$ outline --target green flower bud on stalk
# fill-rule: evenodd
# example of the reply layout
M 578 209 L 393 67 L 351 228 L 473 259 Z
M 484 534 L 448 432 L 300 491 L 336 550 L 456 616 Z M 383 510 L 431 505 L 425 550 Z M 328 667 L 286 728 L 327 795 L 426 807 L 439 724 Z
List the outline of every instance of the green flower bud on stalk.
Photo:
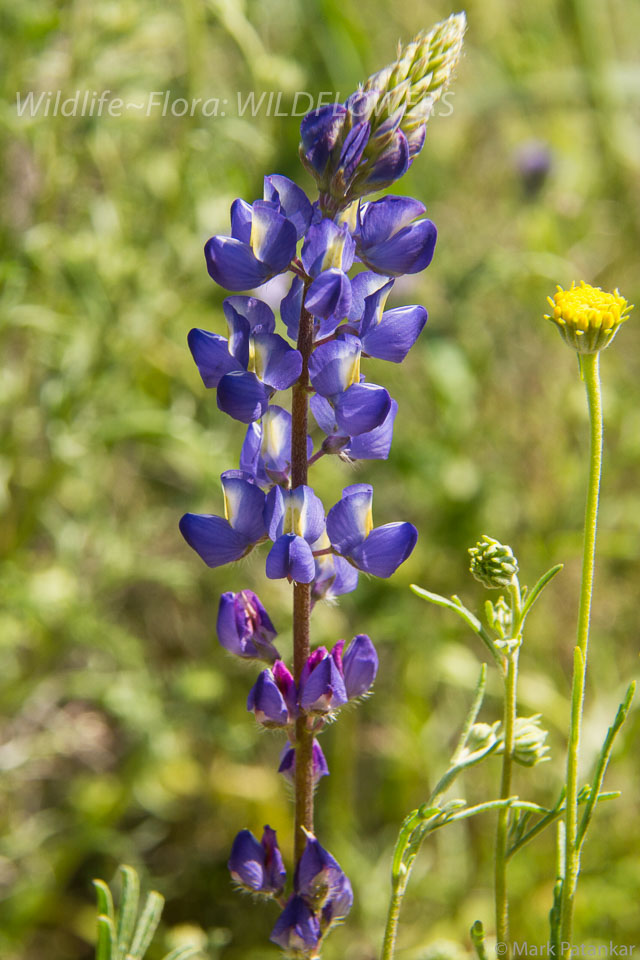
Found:
M 524 766 L 531 767 L 538 763 L 549 760 L 549 748 L 545 742 L 549 733 L 540 726 L 541 715 L 537 714 L 530 717 L 518 717 L 515 721 L 514 753 L 513 757 L 515 761 Z M 500 723 L 497 733 L 499 739 L 503 738 L 502 726 Z M 503 753 L 504 743 L 495 751 L 499 754 Z
M 471 560 L 470 567 L 471 574 L 488 589 L 503 587 L 509 586 L 518 572 L 518 563 L 510 547 L 486 535 L 469 550 Z

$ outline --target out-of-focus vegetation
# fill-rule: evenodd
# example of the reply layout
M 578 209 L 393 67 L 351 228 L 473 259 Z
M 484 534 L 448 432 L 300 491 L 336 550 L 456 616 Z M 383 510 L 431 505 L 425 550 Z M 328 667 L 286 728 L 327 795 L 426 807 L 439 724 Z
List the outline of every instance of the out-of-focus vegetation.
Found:
M 242 429 L 219 413 L 186 350 L 186 334 L 194 324 L 224 333 L 220 292 L 206 276 L 201 246 L 210 234 L 227 231 L 229 202 L 260 195 L 262 174 L 279 171 L 311 187 L 297 160 L 297 117 L 239 114 L 249 92 L 282 91 L 281 112 L 288 112 L 296 91 L 347 93 L 395 55 L 395 44 L 452 12 L 444 3 L 385 4 L 376 0 L 188 0 L 173 4 L 34 0 L 2 7 L 2 259 L 0 678 L 0 956 L 5 960 L 78 960 L 91 957 L 94 923 L 90 878 L 111 879 L 119 862 L 135 863 L 168 899 L 157 955 L 182 942 L 201 942 L 211 958 L 255 960 L 277 952 L 265 945 L 274 913 L 232 892 L 225 863 L 236 830 L 271 823 L 289 854 L 291 803 L 275 770 L 280 741 L 258 733 L 244 706 L 254 673 L 224 656 L 213 635 L 219 593 L 248 586 L 259 592 L 289 647 L 289 589 L 264 579 L 262 554 L 218 572 L 207 570 L 179 536 L 176 521 L 185 510 L 220 510 L 219 473 L 238 458 Z M 542 315 L 555 284 L 583 278 L 639 301 L 640 7 L 624 0 L 541 0 L 533 5 L 469 0 L 466 54 L 450 95 L 430 123 L 425 150 L 398 190 L 423 198 L 440 231 L 435 260 L 425 275 L 397 282 L 391 305 L 423 301 L 431 314 L 425 333 L 400 371 L 385 366 L 383 377 L 401 407 L 390 461 L 350 468 L 335 460 L 318 464 L 316 482 L 327 508 L 355 478 L 374 482 L 376 522 L 410 518 L 422 534 L 413 556 L 390 582 L 366 581 L 337 607 L 318 607 L 313 618 L 318 643 L 369 631 L 382 653 L 375 696 L 323 737 L 332 774 L 318 788 L 318 834 L 352 878 L 358 899 L 350 920 L 326 945 L 327 959 L 370 960 L 380 943 L 391 849 L 399 820 L 426 797 L 444 765 L 484 653 L 445 612 L 428 608 L 407 589 L 411 581 L 479 606 L 486 599 L 467 571 L 466 548 L 485 532 L 513 545 L 526 583 L 558 560 L 567 564 L 532 616 L 521 660 L 522 711 L 544 713 L 554 762 L 517 773 L 516 792 L 544 803 L 555 799 L 563 768 L 586 464 L 586 411 L 574 357 Z M 607 440 L 584 751 L 585 778 L 626 684 L 637 668 L 640 513 L 640 323 L 634 314 L 603 358 Z M 464 955 L 472 921 L 491 922 L 491 853 L 494 822 L 487 818 L 438 834 L 421 856 L 402 918 L 401 943 L 410 959 Z M 601 809 L 584 854 L 577 924 L 581 939 L 639 942 L 640 850 L 638 842 L 636 712 L 619 739 L 606 786 L 624 794 Z M 60 90 L 66 98 L 86 89 L 143 104 L 154 90 L 175 98 L 219 97 L 222 117 L 167 117 L 132 108 L 119 117 L 17 117 L 16 92 Z M 549 833 L 511 863 L 514 936 L 544 944 L 553 877 L 553 837 Z M 496 795 L 499 760 L 490 760 L 458 787 L 470 801 Z M 496 720 L 499 686 L 494 676 L 481 720 Z

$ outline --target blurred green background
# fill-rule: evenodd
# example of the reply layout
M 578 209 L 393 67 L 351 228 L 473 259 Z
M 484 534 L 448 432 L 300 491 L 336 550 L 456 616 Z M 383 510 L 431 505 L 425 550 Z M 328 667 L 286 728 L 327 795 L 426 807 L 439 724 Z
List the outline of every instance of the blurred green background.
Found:
M 453 11 L 446 4 L 417 0 L 405 6 L 372 0 L 184 0 L 180 3 L 4 1 L 1 12 L 4 97 L 0 106 L 3 176 L 0 214 L 2 305 L 0 519 L 0 958 L 8 960 L 84 960 L 93 954 L 92 876 L 112 879 L 118 862 L 132 862 L 169 899 L 158 949 L 186 938 L 206 945 L 211 959 L 250 960 L 278 955 L 266 942 L 275 913 L 232 892 L 225 864 L 234 832 L 271 823 L 289 855 L 291 801 L 275 770 L 281 739 L 259 732 L 244 707 L 256 670 L 226 658 L 213 637 L 219 593 L 248 586 L 258 591 L 281 632 L 283 654 L 290 651 L 289 587 L 265 580 L 259 552 L 234 567 L 210 572 L 183 543 L 176 524 L 183 511 L 220 511 L 219 473 L 237 460 L 243 429 L 218 412 L 213 394 L 204 390 L 185 344 L 194 324 L 223 333 L 222 296 L 206 274 L 201 246 L 208 235 L 227 232 L 229 204 L 236 195 L 253 201 L 265 173 L 281 172 L 312 188 L 297 160 L 298 117 L 239 114 L 237 95 L 282 90 L 281 113 L 297 91 L 348 93 L 395 55 L 395 44 Z M 521 665 L 521 711 L 544 713 L 554 762 L 515 776 L 519 795 L 549 804 L 562 777 L 579 569 L 587 431 L 585 404 L 574 357 L 542 314 L 556 284 L 582 278 L 640 299 L 638 174 L 640 166 L 640 3 L 624 2 L 471 0 L 465 55 L 448 99 L 430 122 L 425 150 L 397 191 L 421 198 L 440 229 L 435 260 L 426 274 L 397 282 L 390 305 L 423 302 L 430 322 L 402 369 L 369 361 L 367 376 L 386 385 L 401 404 L 390 461 L 349 467 L 334 459 L 318 464 L 314 480 L 327 508 L 355 478 L 375 483 L 375 520 L 410 519 L 422 534 L 414 554 L 389 583 L 363 579 L 358 592 L 313 614 L 317 643 L 369 632 L 380 647 L 381 669 L 373 698 L 341 718 L 322 738 L 331 769 L 317 793 L 317 831 L 353 879 L 357 900 L 350 920 L 327 941 L 327 959 L 373 960 L 380 944 L 391 847 L 401 817 L 425 798 L 446 762 L 484 653 L 458 622 L 409 594 L 411 581 L 480 606 L 486 597 L 467 572 L 466 548 L 485 532 L 513 545 L 529 584 L 554 562 L 567 564 L 531 618 Z M 607 436 L 584 756 L 584 778 L 628 681 L 637 671 L 640 514 L 640 332 L 635 314 L 602 359 Z M 400 957 L 466 956 L 469 925 L 479 917 L 492 930 L 491 863 L 494 821 L 487 817 L 437 834 L 420 857 L 402 918 Z M 601 811 L 584 854 L 577 923 L 580 939 L 635 944 L 640 940 L 637 747 L 638 715 L 633 713 L 618 742 L 607 785 L 624 796 Z M 141 103 L 155 90 L 177 97 L 218 97 L 223 117 L 176 117 L 131 110 L 119 117 L 17 117 L 16 93 L 61 89 L 66 98 L 86 89 Z M 553 837 L 549 832 L 511 864 L 515 938 L 544 944 L 554 871 Z M 471 802 L 497 793 L 500 763 L 494 758 L 455 789 Z M 497 719 L 499 686 L 492 674 L 482 720 Z

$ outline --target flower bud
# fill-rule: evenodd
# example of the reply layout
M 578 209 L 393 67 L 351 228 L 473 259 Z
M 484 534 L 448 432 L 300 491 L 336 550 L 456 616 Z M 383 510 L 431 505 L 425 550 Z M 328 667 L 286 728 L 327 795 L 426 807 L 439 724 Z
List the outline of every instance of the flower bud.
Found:
M 280 657 L 272 642 L 277 633 L 264 607 L 256 594 L 247 589 L 237 593 L 229 592 L 223 593 L 220 599 L 217 622 L 217 633 L 220 644 L 232 653 L 242 658 L 263 660 L 272 664 Z
M 552 315 L 545 315 L 545 319 L 551 320 L 556 326 L 565 342 L 579 353 L 596 353 L 608 346 L 613 339 L 620 325 L 628 319 L 628 315 L 633 308 L 619 293 L 617 289 L 610 293 L 589 285 L 582 281 L 579 286 L 572 284 L 569 290 L 563 290 L 559 285 L 553 299 L 547 298 L 553 310 Z
M 367 635 L 358 635 L 351 642 L 342 660 L 342 667 L 346 691 L 349 700 L 366 695 L 372 687 L 378 668 L 378 657 L 374 645 Z
M 346 703 L 348 699 L 343 677 L 339 665 L 334 657 L 322 646 L 312 653 L 304 667 L 301 675 L 299 704 L 302 709 L 311 713 L 326 714 Z
M 286 726 L 293 722 L 297 713 L 295 684 L 291 674 L 283 662 L 279 660 L 274 664 L 273 669 L 266 669 L 259 676 L 248 696 L 247 709 L 253 711 L 259 723 L 267 727 L 277 727 Z
M 314 738 L 312 749 L 313 777 L 313 782 L 315 787 L 323 776 L 329 775 L 329 769 L 322 749 L 318 741 Z M 278 769 L 290 782 L 295 783 L 295 773 L 296 765 L 295 758 L 296 752 L 294 746 L 288 742 L 282 752 Z
M 488 589 L 509 586 L 518 572 L 518 563 L 510 547 L 486 535 L 468 551 L 471 559 L 470 570 L 473 576 Z
M 537 714 L 530 717 L 518 717 L 515 722 L 514 737 L 514 760 L 524 766 L 530 767 L 550 759 L 548 755 L 549 747 L 544 744 L 549 733 L 540 726 L 541 715 Z M 498 737 L 505 740 L 501 723 L 498 728 Z M 504 752 L 504 741 L 496 752 L 500 754 Z
M 281 854 L 277 843 L 276 832 L 265 825 L 261 844 L 248 829 L 243 830 L 235 837 L 228 864 L 232 879 L 250 892 L 271 896 L 278 896 L 284 887 L 286 874 Z

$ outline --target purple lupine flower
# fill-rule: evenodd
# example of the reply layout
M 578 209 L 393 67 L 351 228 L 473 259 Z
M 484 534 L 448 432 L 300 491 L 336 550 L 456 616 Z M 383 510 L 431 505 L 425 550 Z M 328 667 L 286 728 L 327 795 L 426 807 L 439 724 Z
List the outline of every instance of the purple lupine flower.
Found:
M 253 297 L 233 297 L 225 299 L 224 308 L 230 332 L 229 339 L 202 329 L 192 329 L 187 337 L 190 349 L 206 388 L 217 388 L 217 406 L 233 418 L 249 424 L 261 417 L 266 411 L 269 400 L 277 390 L 286 390 L 299 378 L 302 367 L 302 356 L 281 337 L 273 332 L 275 319 L 268 305 Z
M 310 401 L 310 407 L 318 425 L 328 435 L 321 446 L 325 454 L 337 454 L 350 461 L 361 460 L 387 459 L 392 443 L 394 421 L 398 410 L 398 403 L 392 398 L 389 411 L 380 425 L 367 432 L 351 437 L 342 432 L 337 423 L 334 409 L 328 401 L 320 395 L 314 395 Z
M 311 544 L 319 538 L 324 529 L 325 520 L 323 505 L 311 487 L 302 485 L 291 490 L 275 487 L 267 494 L 264 516 L 270 538 L 274 542 L 266 561 L 266 574 L 271 579 L 287 578 L 300 583 L 311 583 L 316 572 Z
M 409 273 L 418 273 L 429 265 L 433 256 L 437 234 L 435 225 L 428 219 L 412 222 L 426 212 L 424 205 L 411 197 L 385 196 L 379 200 L 361 205 L 358 211 L 358 220 L 355 236 L 357 256 L 371 269 L 382 274 L 394 277 Z
M 206 241 L 205 252 L 208 272 L 214 281 L 224 288 L 230 290 L 247 290 L 261 285 L 275 275 L 284 271 L 295 256 L 298 233 L 298 226 L 280 211 L 280 204 L 270 200 L 257 200 L 251 205 L 237 198 L 231 206 L 231 236 L 215 236 Z
M 297 713 L 295 684 L 291 673 L 282 661 L 277 660 L 272 669 L 267 669 L 261 672 L 249 693 L 247 701 L 247 711 L 253 712 L 258 722 L 267 728 L 287 726 L 293 722 Z
M 337 910 L 332 919 L 338 919 L 338 910 L 341 917 L 346 916 L 353 902 L 350 883 L 336 859 L 324 849 L 313 835 L 308 834 L 305 848 L 297 865 L 294 880 L 294 887 L 298 895 L 302 897 L 315 911 L 333 902 Z
M 277 633 L 265 609 L 257 595 L 250 590 L 246 589 L 237 593 L 226 592 L 221 595 L 217 620 L 217 634 L 220 644 L 229 651 L 242 658 L 263 660 L 272 664 L 279 658 L 279 654 L 272 642 Z
M 270 404 L 260 421 L 249 424 L 241 452 L 239 468 L 253 475 L 261 487 L 270 489 L 274 484 L 285 484 L 290 475 L 291 463 L 291 414 L 279 406 Z M 309 458 L 313 450 L 313 440 L 308 436 L 307 444 Z
M 314 350 L 309 362 L 311 383 L 317 393 L 329 401 L 334 411 L 336 423 L 340 432 L 346 436 L 354 436 L 368 432 L 378 426 L 386 419 L 391 407 L 391 397 L 383 387 L 360 381 L 360 364 L 361 348 L 359 340 L 355 336 L 347 335 L 342 339 L 321 344 Z
M 252 476 L 238 470 L 227 470 L 221 476 L 225 510 L 225 518 L 214 515 L 185 514 L 180 521 L 180 531 L 187 542 L 210 567 L 217 567 L 244 557 L 260 541 L 266 537 L 267 532 L 264 520 L 265 495 Z
M 253 834 L 247 829 L 240 831 L 234 840 L 228 864 L 232 879 L 249 891 L 270 896 L 278 896 L 282 891 L 286 878 L 286 873 L 275 833 L 269 826 L 265 826 L 261 843 L 259 843 Z
M 353 904 L 353 893 L 350 881 L 344 873 L 341 879 L 334 884 L 330 899 L 323 905 L 321 915 L 321 928 L 324 934 L 329 927 L 345 918 L 348 914 Z
M 345 704 L 348 699 L 338 657 L 327 651 L 325 647 L 320 647 L 311 653 L 301 672 L 299 688 L 299 702 L 300 708 L 310 713 L 327 714 Z
M 349 312 L 352 298 L 351 284 L 347 274 L 353 263 L 355 252 L 355 243 L 346 224 L 339 225 L 326 218 L 310 226 L 301 253 L 301 259 L 306 272 L 313 280 L 306 294 L 304 306 L 314 317 L 322 319 L 317 334 L 322 337 L 330 335 Z
M 355 699 L 364 696 L 370 691 L 376 676 L 378 668 L 378 657 L 374 646 L 368 635 L 357 635 L 351 642 L 346 651 L 341 657 L 345 687 L 349 700 Z
M 318 740 L 314 738 L 312 748 L 313 774 L 313 782 L 315 786 L 323 776 L 329 775 L 329 770 L 326 759 Z M 285 777 L 293 783 L 295 783 L 295 770 L 296 766 L 295 759 L 295 748 L 291 743 L 287 742 L 281 754 L 278 772 L 282 773 Z
M 288 900 L 274 927 L 270 936 L 270 940 L 278 945 L 284 950 L 296 956 L 309 956 L 311 950 L 315 950 L 318 946 L 321 938 L 320 921 L 314 913 L 300 896 L 294 894 Z
M 389 577 L 411 553 L 417 540 L 417 529 L 409 522 L 396 522 L 373 528 L 372 507 L 373 487 L 367 484 L 355 484 L 344 488 L 341 500 L 331 508 L 327 516 L 327 534 L 334 549 L 361 570 L 380 577 Z

